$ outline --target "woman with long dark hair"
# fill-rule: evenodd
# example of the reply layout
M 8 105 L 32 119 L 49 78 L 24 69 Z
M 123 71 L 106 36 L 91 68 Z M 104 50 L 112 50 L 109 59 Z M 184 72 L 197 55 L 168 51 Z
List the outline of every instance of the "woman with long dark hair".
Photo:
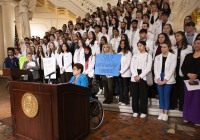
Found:
M 156 44 L 154 49 L 153 58 L 154 61 L 154 58 L 158 55 L 162 53 L 161 50 L 161 44 L 166 43 L 171 44 L 171 42 L 168 35 L 165 33 L 160 33 L 158 36 L 158 38 L 155 44 Z
M 89 87 L 92 88 L 92 83 L 94 76 L 94 72 L 95 60 L 95 56 L 92 55 L 92 51 L 90 47 L 89 46 L 85 46 L 87 47 L 84 47 L 84 65 L 83 63 L 84 69 L 83 74 L 87 76 L 88 78 L 89 83 Z
M 175 85 L 174 86 L 174 91 L 171 97 L 171 108 L 174 109 L 177 107 L 177 103 L 179 103 L 179 109 L 181 111 L 183 111 L 184 95 L 184 81 L 183 74 L 181 70 L 182 65 L 186 55 L 193 52 L 192 46 L 189 45 L 186 38 L 185 33 L 183 31 L 179 31 L 175 33 L 176 41 L 176 47 L 175 45 L 174 51 L 177 57 L 176 75 L 176 81 L 177 81 Z M 179 99 L 179 102 L 178 101 Z
M 169 37 L 170 40 L 172 44 L 172 46 L 175 46 L 176 44 L 176 40 L 174 34 L 173 29 L 171 25 L 172 24 L 165 24 L 163 28 L 163 33 L 166 33 Z
M 131 75 L 130 66 L 132 55 L 132 53 L 130 51 L 130 47 L 128 41 L 122 40 L 121 39 L 120 44 L 118 48 L 118 53 L 122 55 L 121 60 L 121 67 L 119 72 L 120 76 L 119 78 L 120 82 L 120 87 L 121 89 L 120 88 L 119 103 L 121 105 L 125 105 L 129 104 L 129 86 Z
M 71 79 L 72 75 L 72 55 L 70 51 L 69 46 L 68 47 L 67 43 L 63 43 L 62 46 L 61 54 L 59 55 L 58 60 L 58 64 L 60 68 L 61 82 L 62 83 L 70 82 L 68 81 Z
M 100 46 L 100 53 L 102 53 L 103 49 L 103 44 L 104 46 L 107 42 L 108 44 L 107 38 L 104 36 L 101 37 Z
M 170 106 L 170 98 L 171 90 L 173 86 L 176 82 L 175 80 L 175 76 L 176 60 L 177 62 L 176 55 L 172 53 L 171 52 L 171 43 L 165 43 L 165 42 L 161 44 L 161 54 L 160 54 L 155 57 L 154 66 L 154 73 L 155 75 L 154 80 L 156 84 L 158 93 L 159 95 L 159 103 L 160 113 L 158 117 L 159 120 L 162 120 L 167 121 L 168 119 L 168 113 Z
M 167 13 L 169 17 L 171 13 L 171 9 L 169 3 L 165 3 L 164 2 L 163 7 L 161 11 Z
M 113 28 L 118 28 L 119 26 L 119 22 L 118 18 L 114 17 L 113 17 L 111 22 L 111 26 L 109 26 L 108 33 L 108 34 L 111 38 L 113 34 Z
M 39 81 L 42 82 L 43 82 L 44 78 L 44 71 L 43 62 L 43 58 L 45 58 L 45 54 L 43 50 L 43 47 L 42 46 L 38 46 L 38 49 L 36 54 L 36 58 L 39 68 L 39 72 L 40 76 Z
M 98 41 L 96 41 L 96 36 L 94 32 L 92 31 L 90 31 L 89 34 L 89 39 L 87 39 L 85 43 L 86 45 L 91 47 L 92 51 L 92 54 L 95 55 L 100 53 L 100 48 L 98 44 Z
M 85 44 L 84 40 L 83 39 L 79 39 L 78 41 L 78 45 L 75 51 L 73 58 L 73 62 L 76 63 L 81 63 L 84 67 L 84 49 L 86 45 Z

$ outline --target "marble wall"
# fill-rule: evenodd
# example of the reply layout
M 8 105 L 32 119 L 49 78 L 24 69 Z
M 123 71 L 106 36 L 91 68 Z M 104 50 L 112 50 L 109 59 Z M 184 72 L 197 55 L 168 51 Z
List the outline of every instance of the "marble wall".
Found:
M 5 57 L 4 54 L 4 49 L 3 36 L 3 28 L 2 15 L 2 6 L 0 6 L 0 68 L 2 68 L 3 64 L 2 66 Z

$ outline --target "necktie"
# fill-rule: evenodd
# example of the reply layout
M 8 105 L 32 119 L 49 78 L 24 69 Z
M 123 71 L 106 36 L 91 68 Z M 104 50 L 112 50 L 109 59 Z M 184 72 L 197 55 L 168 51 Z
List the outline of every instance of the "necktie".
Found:
M 150 22 L 152 24 L 154 24 L 154 16 L 152 16 Z
M 13 65 L 13 59 L 14 58 L 10 57 L 12 65 Z
M 125 30 L 123 28 L 121 31 L 121 34 L 125 33 Z
M 64 54 L 62 57 L 62 66 L 64 66 Z
M 41 70 L 41 56 L 39 56 L 39 66 Z

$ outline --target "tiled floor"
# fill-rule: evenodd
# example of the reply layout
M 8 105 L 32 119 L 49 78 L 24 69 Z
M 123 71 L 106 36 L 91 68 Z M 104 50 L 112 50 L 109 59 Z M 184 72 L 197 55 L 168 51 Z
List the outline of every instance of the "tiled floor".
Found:
M 132 117 L 132 114 L 122 113 L 110 112 L 106 111 L 104 120 L 102 126 L 98 129 L 94 131 L 91 131 L 89 135 L 84 139 L 87 140 L 141 140 L 166 140 L 183 139 L 185 140 L 198 139 L 200 140 L 200 127 L 197 127 L 192 124 L 185 124 L 183 123 L 181 118 L 172 118 L 167 122 L 159 121 L 157 120 L 157 116 L 149 116 L 145 119 L 135 118 Z M 1 91 L 0 98 L 0 140 L 14 140 L 16 139 L 12 137 L 11 121 L 10 114 L 10 105 L 8 93 L 1 94 L 3 93 Z M 170 133 L 166 131 L 173 131 L 176 133 Z

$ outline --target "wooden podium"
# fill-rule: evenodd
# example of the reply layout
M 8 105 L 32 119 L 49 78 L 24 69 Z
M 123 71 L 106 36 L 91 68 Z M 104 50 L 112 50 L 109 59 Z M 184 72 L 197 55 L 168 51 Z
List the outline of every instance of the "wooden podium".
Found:
M 9 87 L 11 104 L 11 108 L 13 127 L 13 133 L 17 140 L 73 140 L 80 139 L 87 135 L 90 131 L 89 120 L 89 90 L 90 89 L 70 84 L 54 85 L 37 83 L 33 83 L 14 81 L 9 81 Z
M 3 77 L 7 78 L 9 80 L 19 80 L 20 79 L 22 75 L 27 75 L 31 72 L 30 71 L 17 69 L 18 68 L 9 69 L 11 68 L 3 68 L 5 69 L 0 69 L 0 76 Z

